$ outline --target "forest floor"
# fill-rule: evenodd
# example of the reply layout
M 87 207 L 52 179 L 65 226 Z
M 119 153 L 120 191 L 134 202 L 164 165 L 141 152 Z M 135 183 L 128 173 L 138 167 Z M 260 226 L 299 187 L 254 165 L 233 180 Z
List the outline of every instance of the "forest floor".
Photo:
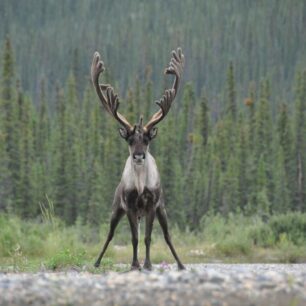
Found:
M 115 265 L 121 272 L 110 272 L 95 274 L 85 271 L 68 270 L 59 272 L 17 273 L 0 272 L 0 305 L 185 305 L 291 305 L 297 306 L 306 304 L 306 264 L 222 264 L 188 264 L 185 271 L 177 271 L 176 265 L 155 265 L 152 272 L 144 271 L 138 271 L 128 272 L 130 266 L 124 265 Z

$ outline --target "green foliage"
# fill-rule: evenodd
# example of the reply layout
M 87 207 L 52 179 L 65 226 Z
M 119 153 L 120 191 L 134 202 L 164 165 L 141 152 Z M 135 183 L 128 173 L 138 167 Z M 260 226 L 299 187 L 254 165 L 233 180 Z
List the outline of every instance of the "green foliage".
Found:
M 73 251 L 73 252 L 69 249 L 65 249 L 56 254 L 52 257 L 46 262 L 46 266 L 48 269 L 55 270 L 61 269 L 67 267 L 82 267 L 83 264 L 84 266 L 85 254 L 86 256 L 86 251 L 82 249 L 80 250 Z
M 8 219 L 6 215 L 2 214 L 1 216 L 0 214 L 0 226 L 1 230 L 0 243 L 0 252 L 1 256 L 7 256 L 11 255 L 11 252 L 18 247 L 18 242 L 20 241 L 20 237 L 21 233 L 20 223 L 16 222 L 18 218 L 10 218 Z
M 275 245 L 275 236 L 270 226 L 264 223 L 259 222 L 261 223 L 255 225 L 250 229 L 249 236 L 255 246 L 267 247 L 271 247 Z
M 245 227 L 247 227 L 249 220 L 245 218 L 239 214 L 230 214 L 227 219 L 219 215 L 209 215 L 204 217 L 201 224 L 202 230 L 204 234 L 204 239 L 209 241 L 215 245 L 214 247 L 215 251 L 220 257 L 225 256 L 234 257 L 242 255 L 249 255 L 252 249 L 252 244 L 251 240 L 247 236 Z
M 305 214 L 297 213 L 289 213 L 276 216 L 272 216 L 268 224 L 273 232 L 277 241 L 281 241 L 282 234 L 286 234 L 287 239 L 296 245 L 305 245 L 306 241 L 306 221 Z
M 298 247 L 305 245 L 306 241 L 306 223 L 305 214 L 295 213 L 286 213 L 288 214 L 283 214 L 272 216 L 267 223 L 260 223 L 255 227 L 251 229 L 250 233 L 250 237 L 255 245 L 266 247 L 270 247 L 276 245 L 284 246 L 293 245 Z
M 216 247 L 217 249 L 222 255 L 227 256 L 234 257 L 238 257 L 241 255 L 246 255 L 250 254 L 251 250 L 251 243 L 246 238 L 242 239 L 240 238 L 242 237 L 231 237 L 224 241 L 218 243 Z
M 304 248 L 304 245 L 302 246 L 294 244 L 287 236 L 286 233 L 284 233 L 280 235 L 280 239 L 277 245 L 278 248 L 280 253 L 280 258 L 282 262 L 289 263 L 298 263 L 300 260 L 300 255 Z
M 299 259 L 303 252 L 302 249 L 306 242 L 306 231 L 305 227 L 306 221 L 305 214 L 291 213 L 272 216 L 266 224 L 259 217 L 245 217 L 240 214 L 230 214 L 228 218 L 225 218 L 220 215 L 208 215 L 203 218 L 201 224 L 201 232 L 205 240 L 215 244 L 214 248 L 220 255 L 233 257 L 243 255 L 250 255 L 254 247 L 274 248 L 278 250 L 278 256 L 284 261 L 293 262 Z
M 42 222 L 28 222 L 16 217 L 1 214 L 0 219 L 1 230 L 0 235 L 0 264 L 1 270 L 8 266 L 12 266 L 15 271 L 26 270 L 38 270 L 42 268 L 53 270 L 72 269 L 84 269 L 94 272 L 100 272 L 111 269 L 118 269 L 113 265 L 119 262 L 128 264 L 131 256 L 130 235 L 127 222 L 121 223 L 102 263 L 101 269 L 95 270 L 91 267 L 101 247 L 101 241 L 105 239 L 108 226 L 104 225 L 96 232 L 88 226 L 82 224 L 78 221 L 76 225 L 66 227 L 61 223 L 48 217 Z M 187 230 L 183 231 L 176 227 L 172 228 L 172 239 L 185 262 L 209 261 L 219 259 L 227 261 L 252 261 L 263 262 L 267 261 L 280 262 L 298 262 L 306 259 L 305 244 L 306 240 L 305 233 L 305 214 L 298 214 L 275 215 L 265 224 L 260 218 L 245 217 L 241 214 L 231 214 L 226 218 L 219 215 L 209 214 L 202 219 L 197 233 Z M 160 229 L 153 231 L 152 248 L 152 259 L 155 264 L 165 261 L 173 262 L 173 258 L 167 247 Z M 143 258 L 145 249 L 142 238 L 140 244 L 140 258 Z
M 208 87 L 210 92 L 199 94 L 197 81 L 187 81 L 180 91 L 166 120 L 160 123 L 158 136 L 150 146 L 159 167 L 170 223 L 175 223 L 182 231 L 186 228 L 197 230 L 201 219 L 209 212 L 227 217 L 234 213 L 268 219 L 270 215 L 293 211 L 304 212 L 306 208 L 306 154 L 306 128 L 305 121 L 306 73 L 298 73 L 295 102 L 290 99 L 281 107 L 274 106 L 281 92 L 275 93 L 275 84 L 265 77 L 257 94 L 258 77 L 249 83 L 248 97 L 243 101 L 247 109 L 243 109 L 239 92 L 246 90 L 241 79 L 242 71 L 236 61 L 229 63 L 228 73 L 223 69 L 219 79 L 223 79 L 217 96 L 210 87 L 201 85 L 201 89 Z M 1 81 L 0 118 L 0 211 L 15 214 L 24 218 L 39 218 L 40 213 L 39 206 L 47 198 L 53 201 L 55 217 L 69 225 L 87 225 L 91 230 L 98 229 L 101 223 L 108 222 L 115 189 L 119 181 L 128 154 L 128 145 L 118 136 L 117 124 L 100 105 L 91 84 L 87 81 L 85 91 L 78 83 L 83 74 L 80 65 L 81 48 L 73 51 L 73 61 L 66 70 L 70 73 L 63 85 L 52 88 L 48 75 L 40 82 L 39 103 L 26 95 L 20 81 L 16 84 L 14 52 L 11 42 L 8 37 L 4 45 Z M 122 75 L 113 76 L 118 63 L 108 65 L 102 80 L 109 83 L 120 91 L 121 101 L 120 110 L 133 123 L 137 122 L 139 113 L 147 117 L 157 109 L 150 100 L 161 83 L 154 78 L 155 61 L 152 67 L 142 66 L 145 73 L 138 71 L 121 85 Z M 104 53 L 103 60 L 109 56 L 129 66 L 136 55 L 128 48 L 123 55 L 119 47 L 118 52 Z M 187 66 L 185 74 L 194 78 L 201 64 L 189 74 Z M 144 57 L 138 57 L 134 65 L 153 54 L 148 51 Z M 23 62 L 17 71 L 22 70 L 28 64 Z M 169 87 L 167 76 L 162 86 Z M 187 58 L 189 50 L 182 45 Z M 120 71 L 125 70 L 121 64 Z
M 305 70 L 303 74 L 299 73 L 297 79 L 296 99 L 295 116 L 295 128 L 294 157 L 295 169 L 294 192 L 295 196 L 293 201 L 296 209 L 305 211 L 306 187 L 305 170 L 306 172 L 306 153 L 305 155 L 306 147 L 306 95 L 306 74 Z
M 21 3 L 17 0 L 1 1 L 1 11 L 5 12 L 0 21 L 0 41 L 4 41 L 7 34 L 11 36 L 16 49 L 17 64 L 25 67 L 21 70 L 21 78 L 26 90 L 35 93 L 37 86 L 37 77 L 44 75 L 51 80 L 50 87 L 56 79 L 63 84 L 70 70 L 74 72 L 80 92 L 84 87 L 84 75 L 88 75 L 88 60 L 95 49 L 101 50 L 107 65 L 124 91 L 132 85 L 137 76 L 144 81 L 146 65 L 152 65 L 152 79 L 158 90 L 164 86 L 161 76 L 162 67 L 168 60 L 169 50 L 180 44 L 189 56 L 185 59 L 187 74 L 195 80 L 196 91 L 199 93 L 205 83 L 205 88 L 210 88 L 212 96 L 218 95 L 223 89 L 225 80 L 224 69 L 232 58 L 237 71 L 235 75 L 237 87 L 237 103 L 250 81 L 257 81 L 262 77 L 271 76 L 276 92 L 289 98 L 288 86 L 297 70 L 305 63 L 305 54 L 306 39 L 304 33 L 305 22 L 303 16 L 305 9 L 304 1 L 289 2 L 285 0 L 273 0 L 257 5 L 251 1 L 219 3 L 213 0 L 203 1 L 190 0 L 174 3 L 160 0 L 152 1 L 129 0 L 118 3 L 108 0 L 102 2 L 95 0 L 83 1 L 79 0 L 62 2 L 44 1 L 38 3 L 34 0 L 29 0 Z M 68 11 L 73 14 L 67 17 Z M 74 28 L 77 22 L 78 30 Z M 117 18 L 113 18 L 115 12 Z M 52 48 L 55 52 L 49 52 Z M 109 79 L 105 81 L 111 83 Z
M 16 208 L 14 201 L 14 199 L 17 195 L 18 190 L 19 162 L 19 137 L 18 139 L 19 125 L 17 119 L 17 112 L 18 108 L 16 96 L 15 83 L 15 72 L 13 58 L 13 52 L 10 39 L 6 37 L 3 55 L 3 62 L 1 80 L 1 87 L 0 106 L 1 120 L 0 124 L 1 130 L 1 146 L 4 160 L 1 160 L 3 174 L 1 181 L 2 186 L 7 190 L 2 190 L 2 194 L 6 196 L 1 200 L 2 204 L 2 208 L 7 210 Z
M 230 115 L 233 121 L 236 121 L 237 115 L 236 97 L 235 84 L 234 71 L 233 64 L 231 61 L 230 63 L 227 74 L 227 111 Z
M 237 4 L 227 2 L 220 5 L 211 0 L 196 4 L 192 1 L 177 3 L 169 16 L 169 3 L 161 0 L 143 2 L 129 1 L 114 3 L 108 0 L 102 4 L 96 0 L 55 2 L 30 0 L 20 2 L 13 0 L 0 2 L 0 11 L 6 12 L 0 20 L 0 41 L 3 47 L 0 80 L 0 253 L 20 262 L 28 256 L 47 256 L 52 258 L 50 265 L 56 267 L 69 262 L 78 265 L 90 255 L 81 253 L 84 248 L 106 234 L 115 188 L 119 181 L 128 151 L 127 144 L 119 137 L 116 122 L 101 108 L 91 83 L 87 81 L 93 46 L 101 52 L 106 64 L 103 82 L 112 84 L 121 97 L 120 111 L 134 124 L 142 113 L 147 120 L 156 109 L 153 99 L 161 96 L 163 89 L 170 86 L 169 76 L 162 78 L 159 72 L 169 59 L 169 50 L 180 44 L 186 56 L 185 84 L 181 89 L 166 120 L 160 123 L 158 137 L 150 144 L 159 168 L 170 221 L 178 231 L 193 241 L 190 231 L 195 232 L 201 228 L 206 239 L 213 245 L 214 251 L 227 256 L 250 255 L 253 247 L 274 247 L 284 251 L 284 260 L 293 261 L 298 259 L 305 239 L 306 183 L 306 72 L 298 72 L 293 101 L 291 87 L 296 71 L 306 68 L 304 24 L 305 2 L 292 6 L 289 1 L 273 1 L 256 7 L 249 1 Z M 72 18 L 77 18 L 79 31 L 71 30 L 72 19 L 63 18 L 62 13 L 72 11 Z M 119 244 L 126 244 L 128 228 L 126 223 L 118 236 Z M 28 40 L 28 34 L 38 27 L 41 33 Z M 111 18 L 113 10 L 118 15 L 116 21 Z M 117 252 L 110 248 L 108 255 L 112 256 Z M 283 27 L 287 24 L 297 27 Z

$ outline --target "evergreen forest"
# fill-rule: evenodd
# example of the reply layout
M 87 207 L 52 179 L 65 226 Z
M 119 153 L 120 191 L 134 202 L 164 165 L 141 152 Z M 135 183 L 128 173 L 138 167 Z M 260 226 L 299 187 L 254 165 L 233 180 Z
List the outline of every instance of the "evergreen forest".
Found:
M 142 113 L 146 121 L 158 108 L 154 103 L 173 80 L 162 73 L 168 64 L 171 50 L 182 47 L 186 60 L 183 82 L 178 95 L 167 117 L 159 126 L 158 135 L 149 148 L 157 162 L 160 171 L 170 223 L 181 229 L 197 230 L 206 215 L 219 215 L 225 218 L 234 214 L 258 217 L 266 221 L 273 215 L 306 212 L 306 2 L 301 0 L 279 0 L 262 1 L 240 0 L 230 1 L 162 0 L 146 1 L 138 0 L 116 1 L 104 0 L 72 1 L 0 0 L 0 52 L 1 56 L 0 85 L 0 213 L 14 215 L 24 219 L 38 219 L 43 205 L 49 201 L 53 202 L 55 215 L 68 225 L 79 223 L 97 227 L 109 220 L 113 195 L 129 153 L 127 143 L 119 136 L 118 125 L 102 108 L 90 80 L 90 66 L 94 51 L 99 51 L 107 67 L 102 81 L 112 84 L 120 97 L 120 111 L 135 124 Z

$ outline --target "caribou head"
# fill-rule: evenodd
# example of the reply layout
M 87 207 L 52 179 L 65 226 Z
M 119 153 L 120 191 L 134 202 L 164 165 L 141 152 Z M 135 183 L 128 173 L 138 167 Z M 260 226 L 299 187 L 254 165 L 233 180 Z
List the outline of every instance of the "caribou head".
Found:
M 179 259 L 173 246 L 169 235 L 164 200 L 158 171 L 155 160 L 148 150 L 150 141 L 157 135 L 157 129 L 156 125 L 166 117 L 177 94 L 184 64 L 184 55 L 179 47 L 176 51 L 172 51 L 172 56 L 169 65 L 165 70 L 165 74 L 175 75 L 174 81 L 172 87 L 166 90 L 161 98 L 156 102 L 159 107 L 159 109 L 150 119 L 145 125 L 141 116 L 138 123 L 133 125 L 118 111 L 119 105 L 119 100 L 112 87 L 108 84 L 99 84 L 99 75 L 105 70 L 104 64 L 100 57 L 99 53 L 95 52 L 92 63 L 91 70 L 92 81 L 98 96 L 104 108 L 112 117 L 118 121 L 121 126 L 119 130 L 120 134 L 128 143 L 130 155 L 127 160 L 122 176 L 121 180 L 116 190 L 113 205 L 113 209 L 109 233 L 107 239 L 97 260 L 95 266 L 99 266 L 101 260 L 113 236 L 116 227 L 123 215 L 127 215 L 131 228 L 133 248 L 133 255 L 132 268 L 136 269 L 140 268 L 137 255 L 138 237 L 138 224 L 141 217 L 145 216 L 146 220 L 146 230 L 145 234 L 146 256 L 144 268 L 151 269 L 150 254 L 150 245 L 153 222 L 156 215 L 162 228 L 165 239 L 170 249 L 178 264 L 179 269 L 185 268 Z
M 135 125 L 133 129 L 129 135 L 127 137 L 124 129 L 120 128 L 120 134 L 127 142 L 129 146 L 129 149 L 130 155 L 135 165 L 143 165 L 145 161 L 148 150 L 149 144 L 150 141 L 155 137 L 156 133 L 154 135 L 150 133 L 154 131 L 156 132 L 156 129 L 151 129 L 149 132 L 145 130 L 142 121 L 142 117 L 140 117 L 139 123 Z

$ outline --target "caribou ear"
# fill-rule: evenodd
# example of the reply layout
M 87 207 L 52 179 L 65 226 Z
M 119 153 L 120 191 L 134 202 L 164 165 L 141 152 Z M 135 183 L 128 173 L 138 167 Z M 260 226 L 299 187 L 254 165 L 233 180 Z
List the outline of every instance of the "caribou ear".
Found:
M 126 140 L 127 139 L 129 134 L 128 133 L 127 129 L 122 127 L 120 128 L 119 129 L 120 136 Z
M 149 130 L 148 135 L 150 139 L 151 140 L 156 137 L 158 129 L 157 127 L 153 127 Z

